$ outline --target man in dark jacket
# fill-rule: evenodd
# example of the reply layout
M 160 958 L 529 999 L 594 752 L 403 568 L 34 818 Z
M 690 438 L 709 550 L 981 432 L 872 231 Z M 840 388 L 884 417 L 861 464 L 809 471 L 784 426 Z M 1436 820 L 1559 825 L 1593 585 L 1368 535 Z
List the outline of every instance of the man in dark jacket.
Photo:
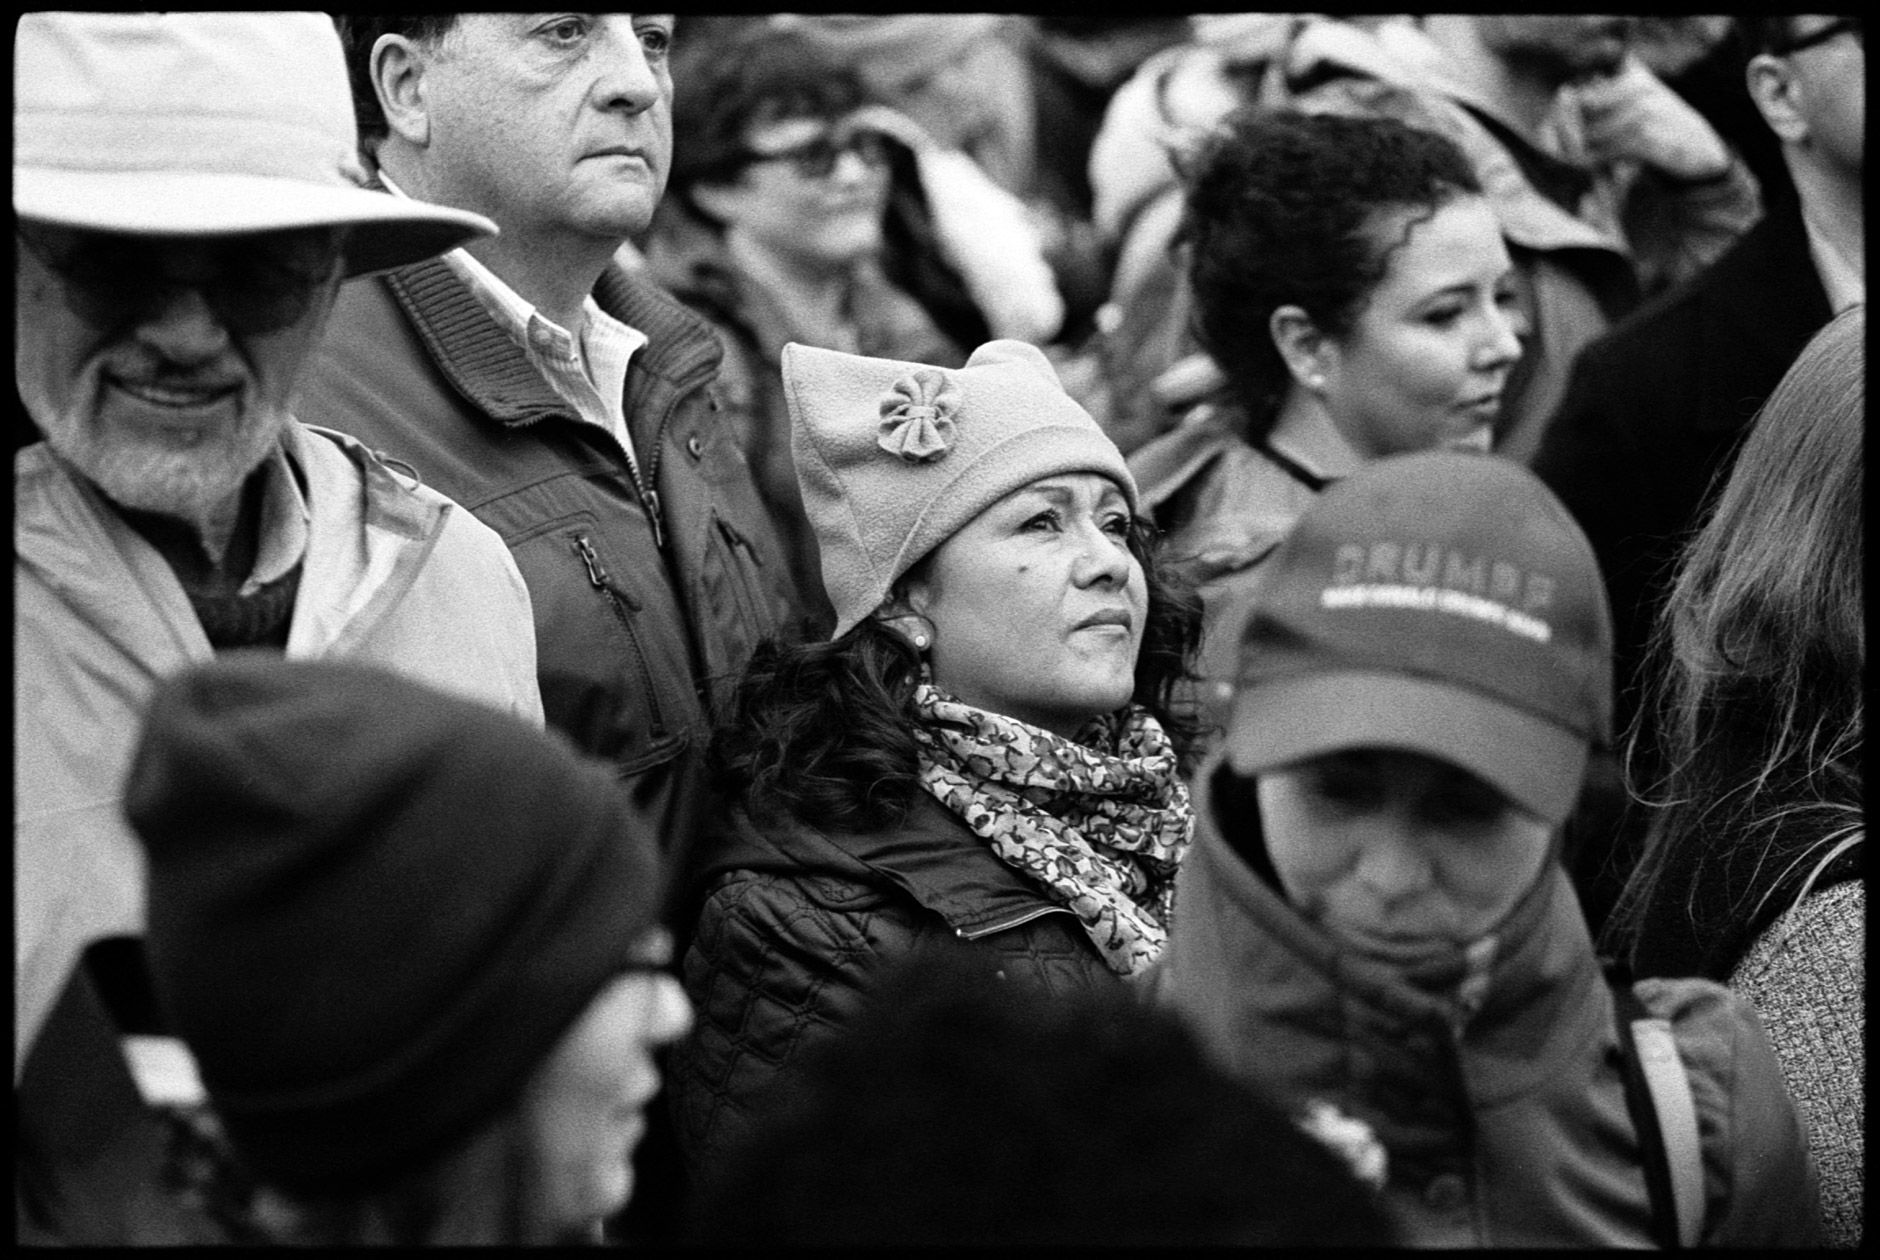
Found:
M 758 640 L 791 629 L 797 598 L 742 455 L 718 422 L 712 385 L 723 353 L 710 328 L 659 289 L 614 264 L 620 245 L 646 228 L 666 182 L 671 146 L 670 15 L 451 15 L 342 19 L 363 144 L 387 190 L 481 211 L 501 226 L 500 242 L 345 288 L 304 401 L 306 413 L 381 450 L 488 522 L 508 542 L 533 599 L 545 717 L 585 751 L 616 763 L 649 826 L 679 861 L 706 808 L 702 762 L 713 702 L 735 679 Z
M 1698 524 L 1711 485 L 1720 484 L 1756 412 L 1813 334 L 1836 312 L 1864 298 L 1861 171 L 1863 147 L 1864 52 L 1858 20 L 1794 14 L 1759 21 L 1744 31 L 1756 51 L 1747 68 L 1748 92 L 1779 141 L 1794 191 L 1772 189 L 1766 218 L 1711 267 L 1647 306 L 1580 355 L 1561 410 L 1533 467 L 1576 516 L 1598 555 L 1613 606 L 1620 721 L 1637 712 L 1644 652 L 1679 546 Z M 1573 863 L 1589 918 L 1599 927 L 1626 873 L 1601 844 Z M 1635 817 L 1624 830 L 1637 833 L 1643 822 Z

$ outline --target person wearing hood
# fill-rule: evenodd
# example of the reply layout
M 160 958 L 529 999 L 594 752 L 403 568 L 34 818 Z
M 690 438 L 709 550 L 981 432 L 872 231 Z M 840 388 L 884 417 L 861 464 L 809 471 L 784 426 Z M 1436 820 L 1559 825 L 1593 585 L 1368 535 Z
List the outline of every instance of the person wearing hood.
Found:
M 1296 1107 L 1322 1102 L 1370 1126 L 1388 1153 L 1385 1203 L 1407 1243 L 1427 1246 L 1806 1245 L 1819 1242 L 1816 1171 L 1770 1044 L 1751 1007 L 1720 984 L 1699 978 L 1607 982 L 1560 859 L 1560 829 L 1582 789 L 1591 756 L 1611 739 L 1611 627 L 1603 586 L 1588 541 L 1537 478 L 1511 461 L 1463 452 L 1419 452 L 1370 463 L 1326 490 L 1274 556 L 1267 593 L 1245 627 L 1228 739 L 1196 777 L 1196 847 L 1178 882 L 1179 917 L 1151 979 L 1157 998 L 1184 1012 L 1220 1059 Z M 1627 1077 L 1649 1046 L 1673 1086 L 1662 1101 L 1633 1107 Z M 1667 1170 L 1672 1203 L 1651 1189 Z
M 1173 879 L 1193 827 L 1180 763 L 1191 733 L 1169 704 L 1198 632 L 1198 606 L 1157 577 L 1137 512 L 1137 487 L 1116 447 L 1063 389 L 1042 351 L 1024 342 L 992 341 L 955 370 L 788 345 L 781 360 L 801 487 L 837 622 L 829 642 L 759 650 L 716 745 L 733 819 L 685 902 L 699 907 L 682 974 L 700 1018 L 692 1035 L 675 1047 L 670 1086 L 679 1145 L 695 1178 L 707 1176 L 791 1090 L 803 1054 L 846 1029 L 887 968 L 932 950 L 966 950 L 983 977 L 1049 995 L 1115 984 L 1145 971 L 1168 937 Z

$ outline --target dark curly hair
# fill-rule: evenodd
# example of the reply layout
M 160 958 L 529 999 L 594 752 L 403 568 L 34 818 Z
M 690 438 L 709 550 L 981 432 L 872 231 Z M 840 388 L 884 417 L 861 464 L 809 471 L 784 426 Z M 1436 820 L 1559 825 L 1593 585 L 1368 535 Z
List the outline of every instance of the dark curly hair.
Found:
M 714 742 L 713 759 L 721 790 L 767 808 L 780 808 L 813 825 L 862 832 L 896 824 L 904 817 L 919 785 L 913 697 L 920 675 L 920 654 L 892 632 L 867 618 L 833 642 L 760 645 L 750 662 Z M 1156 567 L 1153 528 L 1139 520 L 1129 535 L 1128 548 L 1143 568 L 1147 591 L 1147 612 L 1132 697 L 1162 723 L 1186 769 L 1197 747 L 1198 717 L 1177 698 L 1176 685 L 1189 677 L 1201 634 L 1201 603 L 1192 588 Z M 902 578 L 902 584 L 920 573 L 923 561 Z
M 1261 441 L 1276 417 L 1290 378 L 1268 328 L 1273 311 L 1288 303 L 1303 308 L 1322 332 L 1335 337 L 1348 333 L 1371 291 L 1382 280 L 1397 242 L 1380 242 L 1370 230 L 1379 213 L 1404 208 L 1421 209 L 1425 219 L 1458 195 L 1482 193 L 1480 182 L 1464 153 L 1446 137 L 1389 118 L 1313 115 L 1247 105 L 1233 112 L 1186 166 L 1186 204 L 1179 239 L 1187 248 L 1195 337 L 1227 376 L 1230 388 L 1250 419 L 1250 440 Z
M 668 187 L 698 213 L 705 213 L 689 198 L 692 187 L 733 182 L 749 160 L 743 136 L 753 124 L 806 117 L 834 122 L 868 101 L 863 83 L 851 68 L 799 36 L 772 30 L 762 18 L 723 19 L 704 30 L 693 26 L 674 53 L 674 152 Z
M 362 154 L 370 160 L 389 130 L 371 78 L 369 65 L 372 49 L 381 35 L 392 34 L 404 36 L 419 44 L 434 45 L 450 32 L 460 15 L 455 13 L 432 13 L 415 15 L 381 14 L 332 14 L 342 43 L 354 105 L 359 147 Z

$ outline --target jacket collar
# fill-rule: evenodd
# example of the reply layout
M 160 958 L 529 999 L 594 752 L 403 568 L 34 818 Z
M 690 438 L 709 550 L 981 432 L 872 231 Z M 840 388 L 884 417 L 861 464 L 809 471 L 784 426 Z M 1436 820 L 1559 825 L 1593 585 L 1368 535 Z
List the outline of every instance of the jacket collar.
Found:
M 483 414 L 507 426 L 527 425 L 551 415 L 570 416 L 571 410 L 510 337 L 487 313 L 465 282 L 443 260 L 434 258 L 386 274 L 385 280 L 443 374 Z M 631 425 L 639 403 L 656 383 L 679 389 L 711 380 L 724 353 L 709 325 L 650 283 L 611 265 L 596 285 L 593 296 L 604 311 L 648 336 L 648 344 L 636 353 L 628 377 L 627 411 Z
M 417 493 L 354 438 L 290 421 L 281 448 L 306 483 L 308 537 L 288 648 L 290 656 L 316 655 L 362 637 L 411 587 L 442 531 L 450 505 L 437 496 Z M 124 522 L 94 487 L 39 442 L 16 455 L 16 564 L 33 569 L 79 615 L 94 624 L 105 638 L 169 668 L 210 655 L 207 639 L 175 576 L 153 547 Z
M 974 938 L 1062 908 L 1026 876 L 999 860 L 979 837 L 923 790 L 918 792 L 902 824 L 873 832 L 825 831 L 784 814 L 767 813 L 754 817 L 742 806 L 733 811 L 732 833 L 701 878 L 701 885 L 714 876 L 738 869 L 795 877 L 820 876 L 895 888 L 940 917 L 961 937 Z

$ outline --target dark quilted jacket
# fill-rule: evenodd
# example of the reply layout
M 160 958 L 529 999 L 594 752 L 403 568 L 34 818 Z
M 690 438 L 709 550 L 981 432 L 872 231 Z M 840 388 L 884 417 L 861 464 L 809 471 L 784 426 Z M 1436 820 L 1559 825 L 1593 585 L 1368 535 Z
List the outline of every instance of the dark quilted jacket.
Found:
M 871 834 L 828 833 L 787 818 L 753 819 L 735 810 L 733 829 L 704 883 L 704 902 L 683 968 L 684 985 L 696 1009 L 696 1026 L 672 1054 L 667 1082 L 679 1143 L 694 1178 L 706 1173 L 788 1089 L 790 1067 L 807 1048 L 827 1040 L 846 1025 L 881 974 L 920 951 L 958 947 L 963 940 L 986 960 L 988 981 L 1033 984 L 1049 994 L 1118 982 L 1073 915 L 1027 877 L 1005 865 L 952 814 L 923 792 L 900 828 Z

